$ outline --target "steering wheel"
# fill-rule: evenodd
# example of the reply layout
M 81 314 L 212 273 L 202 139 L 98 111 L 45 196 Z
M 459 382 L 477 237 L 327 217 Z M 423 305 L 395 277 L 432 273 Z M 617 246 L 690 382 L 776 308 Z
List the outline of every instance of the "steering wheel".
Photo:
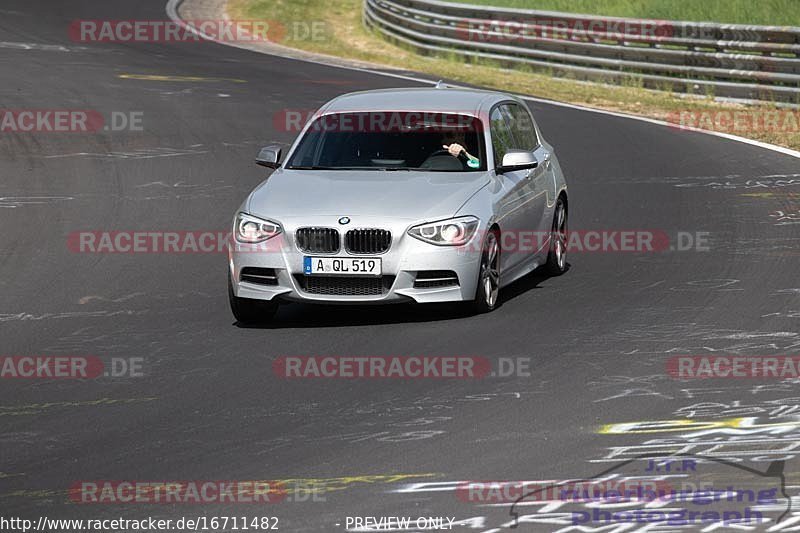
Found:
M 451 155 L 448 149 L 439 149 L 428 156 L 429 159 L 435 157 L 445 155 Z
M 447 149 L 439 149 L 426 158 L 426 160 L 422 163 L 421 168 L 428 168 L 442 170 L 447 170 L 456 171 L 463 170 L 463 161 L 458 157 L 453 157 Z

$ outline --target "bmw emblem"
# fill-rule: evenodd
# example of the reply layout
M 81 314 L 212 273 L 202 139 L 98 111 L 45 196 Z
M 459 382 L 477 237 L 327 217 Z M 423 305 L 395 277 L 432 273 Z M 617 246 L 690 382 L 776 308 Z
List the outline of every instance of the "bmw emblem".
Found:
M 349 224 L 351 220 L 349 217 L 345 216 L 342 217 L 338 219 L 339 224 L 344 225 Z

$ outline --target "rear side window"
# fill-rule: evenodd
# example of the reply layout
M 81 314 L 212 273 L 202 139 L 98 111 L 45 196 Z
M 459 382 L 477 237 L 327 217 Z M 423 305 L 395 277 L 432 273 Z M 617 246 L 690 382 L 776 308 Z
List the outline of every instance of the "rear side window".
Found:
M 509 124 L 508 118 L 510 114 L 507 109 L 508 105 L 502 105 L 494 108 L 491 113 L 490 118 L 490 123 L 492 143 L 495 162 L 495 166 L 501 165 L 503 157 L 509 149 L 514 148 L 515 142 Z
M 522 106 L 517 104 L 507 106 L 510 112 L 511 123 L 510 124 L 515 141 L 514 148 L 532 151 L 539 145 L 539 142 L 534 124 L 528 110 Z

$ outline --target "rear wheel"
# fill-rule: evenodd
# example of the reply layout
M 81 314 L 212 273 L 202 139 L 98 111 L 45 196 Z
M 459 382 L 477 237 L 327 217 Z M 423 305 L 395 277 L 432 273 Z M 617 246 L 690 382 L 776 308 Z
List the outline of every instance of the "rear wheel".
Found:
M 498 239 L 498 235 L 496 231 L 489 231 L 483 246 L 478 282 L 475 299 L 472 303 L 473 311 L 477 313 L 484 313 L 492 311 L 497 305 L 499 293 L 499 285 L 500 277 L 499 270 L 500 248 Z
M 546 264 L 546 268 L 549 274 L 554 276 L 563 274 L 567 269 L 566 255 L 567 249 L 567 208 L 563 197 L 559 197 L 555 206 L 550 242 L 550 246 Z
M 229 300 L 232 313 L 238 322 L 242 324 L 261 324 L 269 322 L 274 316 L 278 308 L 279 304 L 274 301 L 270 301 L 242 298 L 235 296 L 230 275 L 228 275 L 228 286 Z

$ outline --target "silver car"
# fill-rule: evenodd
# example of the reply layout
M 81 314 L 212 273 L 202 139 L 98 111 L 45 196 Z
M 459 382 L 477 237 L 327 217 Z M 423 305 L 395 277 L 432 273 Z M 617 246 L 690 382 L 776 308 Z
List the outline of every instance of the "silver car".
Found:
M 524 101 L 503 93 L 446 87 L 440 83 L 436 88 L 379 90 L 346 94 L 327 103 L 311 117 L 283 159 L 279 145 L 262 148 L 255 163 L 276 170 L 249 195 L 235 216 L 229 258 L 229 293 L 232 312 L 240 323 L 270 320 L 282 301 L 330 303 L 465 302 L 477 312 L 489 312 L 497 306 L 499 289 L 543 265 L 554 276 L 566 271 L 567 186 L 553 148 L 544 140 Z

